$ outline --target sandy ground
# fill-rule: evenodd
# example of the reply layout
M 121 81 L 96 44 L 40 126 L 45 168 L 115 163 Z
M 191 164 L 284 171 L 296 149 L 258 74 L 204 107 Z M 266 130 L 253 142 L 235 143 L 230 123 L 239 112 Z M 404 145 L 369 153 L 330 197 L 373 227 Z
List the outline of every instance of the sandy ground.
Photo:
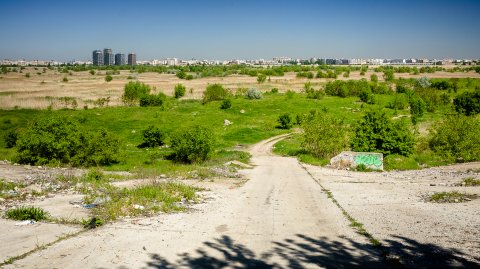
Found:
M 425 202 L 424 196 L 433 192 L 454 190 L 480 195 L 480 187 L 462 187 L 457 185 L 465 176 L 480 179 L 480 163 L 471 163 L 411 171 L 376 172 L 366 173 L 336 170 L 301 164 L 295 159 L 275 156 L 270 153 L 270 148 L 281 136 L 259 143 L 251 148 L 253 168 L 241 171 L 250 180 L 239 187 L 227 180 L 190 182 L 210 189 L 202 194 L 206 202 L 194 205 L 189 212 L 177 214 L 164 214 L 147 218 L 128 218 L 64 240 L 4 267 L 7 268 L 238 268 L 389 268 L 394 262 L 408 268 L 480 268 L 480 230 L 479 199 L 463 203 L 443 204 Z M 37 226 L 15 226 L 8 220 L 0 223 L 0 238 L 9 243 L 7 248 L 0 248 L 3 258 L 33 248 Z M 365 227 L 367 231 L 382 242 L 384 249 L 373 248 L 365 237 L 356 233 L 340 210 L 322 189 L 329 189 L 342 208 Z M 51 241 L 70 227 L 60 226 L 47 234 Z M 141 180 L 129 180 L 118 186 L 133 186 L 141 184 Z M 65 205 L 67 199 L 60 194 L 58 199 Z M 383 259 L 382 250 L 387 250 L 389 259 Z M 57 207 L 44 200 L 42 205 Z
M 172 96 L 176 84 L 181 83 L 187 87 L 187 95 L 183 98 L 200 98 L 208 84 L 219 83 L 234 91 L 239 88 L 257 88 L 263 91 L 268 91 L 275 87 L 284 92 L 288 90 L 301 91 L 305 83 L 309 81 L 314 85 L 323 84 L 331 79 L 314 79 L 296 78 L 295 72 L 287 73 L 282 77 L 271 77 L 271 80 L 259 85 L 255 77 L 236 75 L 225 77 L 212 77 L 189 80 L 182 80 L 171 74 L 160 74 L 151 72 L 138 74 L 133 74 L 128 71 L 121 71 L 120 75 L 112 75 L 113 79 L 111 82 L 105 82 L 105 71 L 101 71 L 93 76 L 87 72 L 73 72 L 72 75 L 60 73 L 50 70 L 40 76 L 36 74 L 40 69 L 27 68 L 21 73 L 15 73 L 11 72 L 5 75 L 0 75 L 0 109 L 11 109 L 16 107 L 27 108 L 46 108 L 50 105 L 54 108 L 62 108 L 66 105 L 57 99 L 61 97 L 74 97 L 77 102 L 77 108 L 81 109 L 86 105 L 91 108 L 95 106 L 93 102 L 99 98 L 105 98 L 110 97 L 109 105 L 120 105 L 124 85 L 129 82 L 128 76 L 132 76 L 141 81 L 155 88 L 154 92 L 162 92 Z M 480 74 L 473 72 L 463 73 L 437 72 L 432 74 L 411 75 L 407 74 L 395 74 L 396 77 L 413 78 L 424 76 L 432 78 L 464 78 L 468 77 L 475 78 L 480 78 Z M 369 78 L 373 71 L 368 71 L 365 76 L 360 76 L 360 71 L 350 72 L 350 78 L 345 78 L 341 75 L 337 76 L 339 80 Z M 25 77 L 25 73 L 31 73 L 30 79 Z M 68 77 L 68 82 L 61 82 L 64 77 Z M 382 74 L 378 73 L 378 77 L 382 81 Z M 67 108 L 73 108 L 69 104 Z

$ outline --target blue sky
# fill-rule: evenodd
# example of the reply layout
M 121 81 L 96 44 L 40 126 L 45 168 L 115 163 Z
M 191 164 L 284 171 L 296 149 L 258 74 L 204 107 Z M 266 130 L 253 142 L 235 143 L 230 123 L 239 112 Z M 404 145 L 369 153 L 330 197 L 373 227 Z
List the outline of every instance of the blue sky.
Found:
M 295 58 L 321 57 L 346 58 L 403 58 L 407 57 L 450 58 L 480 58 L 480 0 L 416 0 L 363 1 L 285 0 L 196 0 L 171 1 L 47 0 L 30 1 L 22 0 L 0 0 L 0 59 L 24 59 L 89 60 L 94 49 L 112 48 L 114 52 L 136 52 L 140 60 L 160 59 L 170 57 L 186 59 L 252 59 L 261 58 L 270 59 L 276 56 L 287 56 Z

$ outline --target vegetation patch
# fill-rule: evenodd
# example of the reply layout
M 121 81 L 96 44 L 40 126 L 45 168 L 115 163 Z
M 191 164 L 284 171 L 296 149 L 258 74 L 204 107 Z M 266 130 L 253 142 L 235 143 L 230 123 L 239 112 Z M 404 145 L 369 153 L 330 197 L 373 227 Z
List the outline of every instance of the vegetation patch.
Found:
M 458 203 L 470 201 L 477 198 L 477 194 L 471 194 L 461 193 L 457 191 L 453 191 L 449 192 L 437 192 L 433 194 L 426 197 L 427 202 L 444 203 Z
M 480 179 L 476 179 L 472 177 L 467 177 L 462 180 L 462 185 L 465 186 L 480 186 Z
M 30 206 L 28 207 L 20 207 L 7 210 L 5 214 L 6 218 L 16 220 L 34 220 L 36 221 L 47 220 L 50 216 L 48 212 L 42 209 L 37 207 Z

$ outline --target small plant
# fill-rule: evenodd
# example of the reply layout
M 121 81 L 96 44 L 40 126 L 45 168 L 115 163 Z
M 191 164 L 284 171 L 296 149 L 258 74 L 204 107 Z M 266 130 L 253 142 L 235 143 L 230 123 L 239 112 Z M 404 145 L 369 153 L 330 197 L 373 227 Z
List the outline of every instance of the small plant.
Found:
M 143 140 L 142 144 L 139 145 L 140 148 L 147 147 L 152 147 L 161 146 L 165 144 L 165 140 L 166 136 L 164 132 L 160 129 L 158 127 L 150 126 L 147 129 L 143 130 Z
M 272 88 L 271 91 L 272 94 L 275 94 L 279 92 L 278 88 Z
M 469 178 L 464 178 L 463 180 L 463 184 L 461 185 L 468 186 L 480 186 L 480 179 L 476 179 L 472 177 L 467 177 Z
M 92 75 L 95 75 L 95 71 L 93 69 L 88 72 Z
M 83 225 L 85 229 L 94 229 L 103 225 L 104 225 L 104 221 L 101 218 L 97 217 L 92 217 L 92 218 L 85 220 L 82 219 L 82 225 Z
M 224 99 L 220 107 L 222 109 L 227 109 L 231 108 L 232 104 L 230 99 L 226 99 L 225 101 Z
M 67 82 L 69 81 L 67 77 L 65 77 L 61 80 L 66 83 Z
M 21 207 L 7 210 L 6 214 L 5 214 L 8 219 L 21 220 L 33 220 L 38 221 L 45 220 L 49 218 L 49 213 L 43 209 L 31 206 L 27 207 Z
M 279 123 L 278 128 L 283 129 L 290 129 L 294 124 L 292 117 L 287 113 L 285 114 L 283 114 L 278 117 L 277 122 Z
M 452 191 L 450 192 L 437 192 L 427 197 L 426 200 L 430 202 L 443 203 L 457 203 L 469 201 L 478 197 L 477 196 L 476 194 L 469 194 L 461 193 L 457 191 Z
M 262 97 L 262 92 L 260 90 L 253 88 L 252 88 L 248 90 L 246 94 L 246 98 L 251 100 L 254 99 L 261 99 Z
M 122 101 L 127 105 L 133 105 L 138 104 L 139 101 L 141 97 L 150 94 L 151 88 L 151 87 L 143 83 L 137 81 L 135 82 L 131 81 L 124 86 L 124 93 L 122 96 Z
M 295 92 L 291 90 L 288 90 L 286 93 L 286 97 L 287 99 L 291 99 L 295 96 Z
M 186 92 L 186 88 L 185 86 L 181 84 L 177 84 L 175 87 L 174 92 L 174 96 L 176 99 L 180 98 L 184 96 Z
M 105 81 L 108 82 L 112 81 L 113 79 L 114 78 L 110 75 L 106 75 L 105 77 Z
M 30 78 L 31 77 L 30 73 L 26 73 L 25 76 L 26 78 Z
M 140 105 L 141 107 L 154 106 L 163 106 L 167 99 L 167 97 L 164 93 L 160 92 L 157 95 L 149 94 L 144 95 L 140 97 Z

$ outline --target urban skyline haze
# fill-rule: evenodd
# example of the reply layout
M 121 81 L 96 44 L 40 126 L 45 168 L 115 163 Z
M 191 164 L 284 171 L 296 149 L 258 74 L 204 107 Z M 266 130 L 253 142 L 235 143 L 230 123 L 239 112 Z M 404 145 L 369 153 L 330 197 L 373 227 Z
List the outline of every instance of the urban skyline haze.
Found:
M 347 58 L 480 58 L 480 22 L 477 18 L 480 11 L 480 1 L 471 0 L 375 1 L 371 0 L 359 1 L 271 1 L 237 1 L 233 0 L 185 1 L 53 1 L 2 0 L 0 4 L 0 14 L 3 22 L 0 28 L 0 59 L 53 59 L 62 61 L 77 60 L 91 60 L 92 49 L 113 47 L 116 53 L 135 51 L 139 60 L 145 60 L 175 57 L 186 59 L 249 59 L 285 56 L 296 58 L 320 57 Z

